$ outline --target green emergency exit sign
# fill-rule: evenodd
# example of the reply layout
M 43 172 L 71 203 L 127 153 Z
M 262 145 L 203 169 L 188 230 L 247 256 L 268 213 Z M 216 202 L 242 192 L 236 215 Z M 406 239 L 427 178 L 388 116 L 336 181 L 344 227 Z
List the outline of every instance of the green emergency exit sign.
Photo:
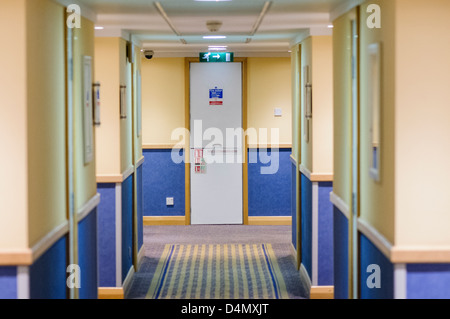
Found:
M 234 62 L 234 53 L 230 52 L 201 52 L 200 55 L 200 62 Z

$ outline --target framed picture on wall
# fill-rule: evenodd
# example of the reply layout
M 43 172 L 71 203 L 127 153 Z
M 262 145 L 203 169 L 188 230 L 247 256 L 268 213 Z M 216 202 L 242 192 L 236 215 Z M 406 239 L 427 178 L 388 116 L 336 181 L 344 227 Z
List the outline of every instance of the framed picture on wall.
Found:
M 367 97 L 370 122 L 370 140 L 369 144 L 370 148 L 370 166 L 369 173 L 371 178 L 378 182 L 380 181 L 381 153 L 381 43 L 373 43 L 368 46 L 368 93 Z
M 122 119 L 126 119 L 127 117 L 127 108 L 126 89 L 127 89 L 126 85 L 121 85 L 120 88 L 120 118 Z
M 93 160 L 94 149 L 93 136 L 93 118 L 92 120 L 93 113 L 92 78 L 92 58 L 89 56 L 83 56 L 83 82 L 82 86 L 83 90 L 83 115 L 84 155 L 84 163 L 85 165 L 89 163 Z

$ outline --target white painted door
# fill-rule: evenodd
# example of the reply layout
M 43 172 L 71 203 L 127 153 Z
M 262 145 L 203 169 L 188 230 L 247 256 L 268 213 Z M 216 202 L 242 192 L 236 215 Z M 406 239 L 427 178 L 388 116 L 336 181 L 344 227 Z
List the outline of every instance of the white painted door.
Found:
M 242 161 L 243 157 L 242 110 L 242 63 L 190 63 L 190 85 L 191 161 L 191 224 L 243 224 L 242 189 L 243 178 Z

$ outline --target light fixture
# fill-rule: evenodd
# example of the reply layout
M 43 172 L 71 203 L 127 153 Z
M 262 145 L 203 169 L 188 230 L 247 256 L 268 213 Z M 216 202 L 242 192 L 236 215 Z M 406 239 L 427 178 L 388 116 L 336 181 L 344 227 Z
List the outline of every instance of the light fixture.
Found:
M 212 35 L 210 36 L 203 36 L 203 39 L 224 39 L 228 38 L 226 36 Z
M 209 46 L 208 49 L 210 51 L 225 51 L 227 48 L 227 46 Z
M 334 25 L 333 24 L 329 24 L 328 27 L 329 28 L 334 28 Z
M 104 28 L 105 27 L 99 26 L 95 26 L 95 30 L 103 30 Z

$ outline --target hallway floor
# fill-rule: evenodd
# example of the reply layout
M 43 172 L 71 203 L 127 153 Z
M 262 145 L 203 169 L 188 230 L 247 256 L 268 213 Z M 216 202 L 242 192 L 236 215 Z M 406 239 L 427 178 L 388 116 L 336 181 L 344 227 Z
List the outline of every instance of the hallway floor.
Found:
M 249 226 L 231 225 L 217 226 L 194 225 L 190 226 L 148 226 L 144 227 L 144 237 L 145 255 L 139 271 L 135 274 L 127 295 L 127 299 L 145 299 L 160 259 L 167 244 L 180 245 L 200 245 L 204 244 L 208 245 L 227 244 L 269 244 L 271 245 L 279 267 L 284 279 L 288 295 L 290 299 L 302 299 L 308 297 L 308 291 L 306 286 L 301 280 L 299 273 L 296 269 L 295 262 L 290 243 L 291 239 L 291 226 Z

